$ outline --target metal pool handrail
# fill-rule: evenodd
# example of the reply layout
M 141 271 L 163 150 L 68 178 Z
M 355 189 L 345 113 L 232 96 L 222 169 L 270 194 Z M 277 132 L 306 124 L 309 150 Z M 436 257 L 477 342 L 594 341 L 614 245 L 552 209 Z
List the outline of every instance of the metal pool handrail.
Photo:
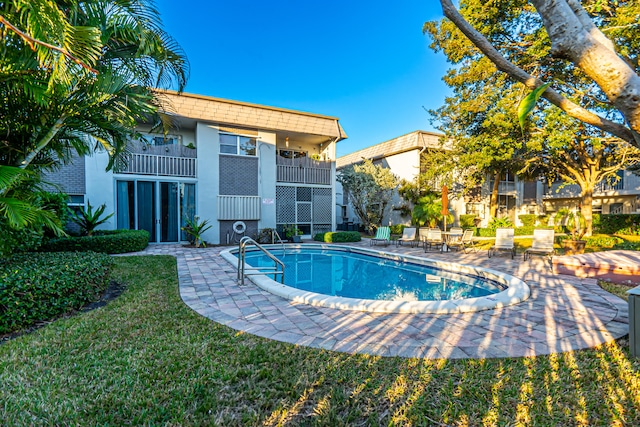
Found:
M 248 236 L 246 236 L 240 239 L 238 253 L 238 268 L 237 279 L 240 280 L 240 284 L 244 286 L 244 279 L 245 275 L 270 274 L 276 275 L 281 274 L 281 283 L 284 283 L 284 272 L 285 266 L 283 262 L 277 258 L 254 240 Z M 248 245 L 252 245 L 259 249 L 268 257 L 275 262 L 275 267 L 260 267 L 260 269 L 256 268 L 252 269 L 251 272 L 245 272 L 246 258 L 246 248 Z M 282 270 L 277 270 L 279 265 Z

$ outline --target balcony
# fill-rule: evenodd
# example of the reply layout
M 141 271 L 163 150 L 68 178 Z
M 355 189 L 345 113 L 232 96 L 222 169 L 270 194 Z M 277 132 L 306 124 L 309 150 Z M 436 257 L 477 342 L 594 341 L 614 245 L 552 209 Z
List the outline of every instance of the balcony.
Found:
M 196 158 L 157 155 L 153 154 L 143 154 L 131 153 L 123 163 L 125 163 L 116 168 L 117 173 L 162 176 L 181 177 L 196 178 Z
M 285 158 L 280 156 L 276 156 L 277 172 L 277 181 L 280 182 L 310 184 L 331 185 L 331 170 L 332 162 L 326 161 L 319 161 L 313 160 L 307 157 L 303 157 L 292 159 Z

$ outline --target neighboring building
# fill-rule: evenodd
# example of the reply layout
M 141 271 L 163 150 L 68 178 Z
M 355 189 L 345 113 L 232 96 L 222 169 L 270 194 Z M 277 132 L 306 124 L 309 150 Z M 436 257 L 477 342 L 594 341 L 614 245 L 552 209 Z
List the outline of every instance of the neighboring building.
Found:
M 55 181 L 70 195 L 71 203 L 78 206 L 107 204 L 106 212 L 116 213 L 103 228 L 110 229 L 144 229 L 150 232 L 152 242 L 177 242 L 187 239 L 181 229 L 186 218 L 197 216 L 202 220 L 207 219 L 214 226 L 202 236 L 208 243 L 223 244 L 238 237 L 234 232 L 234 223 L 242 221 L 249 237 L 264 228 L 281 228 L 287 224 L 296 224 L 307 235 L 335 229 L 335 161 L 336 143 L 347 137 L 337 118 L 315 114 L 216 98 L 167 91 L 162 93 L 166 111 L 170 111 L 175 120 L 176 130 L 167 135 L 148 133 L 149 127 L 140 126 L 145 141 L 133 141 L 127 165 L 107 172 L 108 155 L 104 152 L 81 158 L 48 177 L 48 181 Z
M 440 134 L 418 130 L 338 158 L 337 163 L 337 170 L 353 164 L 361 163 L 363 159 L 371 159 L 374 164 L 389 168 L 398 178 L 412 182 L 420 173 L 421 157 L 427 148 L 440 148 Z M 349 203 L 347 194 L 343 189 L 340 183 L 337 183 L 337 224 L 344 224 L 341 228 L 349 228 L 346 224 L 359 223 L 358 219 Z M 386 225 L 397 224 L 409 224 L 411 220 L 410 215 L 403 215 L 400 209 L 405 203 L 398 193 L 396 192 L 382 222 Z M 456 219 L 463 208 L 463 201 L 453 198 L 449 202 Z
M 522 214 L 550 215 L 564 207 L 575 208 L 579 207 L 579 187 L 575 185 L 568 185 L 561 188 L 561 183 L 554 183 L 550 186 L 540 181 L 523 181 L 511 174 L 505 174 L 499 183 L 498 210 L 498 217 L 508 217 L 517 225 L 521 225 L 518 216 Z M 420 160 L 426 148 L 440 148 L 439 139 L 444 135 L 423 131 L 416 131 L 338 158 L 337 163 L 337 170 L 370 158 L 374 163 L 387 167 L 400 178 L 412 181 L 420 172 Z M 619 181 L 612 185 L 603 183 L 596 188 L 593 201 L 594 213 L 640 213 L 640 178 L 628 171 L 619 171 Z M 480 226 L 486 227 L 490 220 L 490 193 L 494 180 L 488 179 L 479 189 L 476 195 L 465 195 L 463 199 L 450 198 L 450 208 L 455 218 L 455 223 L 459 225 L 459 216 L 463 214 L 475 214 L 480 220 Z M 346 193 L 338 182 L 337 187 L 337 222 L 341 228 L 355 227 L 350 224 L 359 222 L 348 201 Z M 403 216 L 398 208 L 405 203 L 397 193 L 383 220 L 383 224 L 410 224 L 411 216 Z

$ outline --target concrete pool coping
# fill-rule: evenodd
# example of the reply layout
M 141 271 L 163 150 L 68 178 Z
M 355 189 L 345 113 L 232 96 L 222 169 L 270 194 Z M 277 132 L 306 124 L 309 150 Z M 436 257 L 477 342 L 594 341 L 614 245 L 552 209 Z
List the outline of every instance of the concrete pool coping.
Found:
M 525 301 L 530 295 L 530 290 L 526 283 L 515 277 L 500 271 L 452 262 L 441 261 L 409 255 L 393 253 L 377 250 L 345 245 L 311 243 L 287 245 L 286 248 L 294 250 L 307 249 L 328 250 L 368 255 L 384 259 L 431 267 L 444 271 L 476 277 L 496 282 L 506 287 L 504 291 L 488 296 L 454 300 L 432 301 L 396 301 L 349 298 L 316 293 L 291 287 L 278 282 L 265 275 L 253 275 L 260 270 L 247 267 L 247 273 L 253 273 L 246 278 L 261 288 L 273 294 L 295 302 L 336 309 L 361 311 L 377 313 L 419 313 L 448 314 L 479 311 L 504 307 Z M 221 251 L 220 256 L 236 268 L 238 263 L 237 248 Z M 280 249 L 283 245 L 261 245 L 266 249 Z M 250 247 L 251 252 L 258 249 L 254 247 Z
M 521 279 L 531 287 L 531 297 L 520 304 L 477 312 L 448 314 L 374 313 L 326 308 L 297 303 L 274 295 L 252 284 L 238 285 L 236 270 L 219 255 L 226 247 L 193 248 L 175 244 L 151 244 L 143 251 L 130 255 L 168 255 L 176 257 L 180 297 L 189 308 L 212 321 L 238 331 L 267 339 L 323 350 L 388 357 L 401 357 L 435 359 L 526 357 L 585 349 L 612 341 L 628 334 L 628 306 L 626 302 L 600 288 L 595 279 L 554 274 L 548 259 L 539 256 L 523 262 L 521 256 L 514 259 L 502 256 L 487 258 L 487 251 L 428 254 L 429 258 L 477 265 L 505 272 Z M 425 257 L 422 248 L 394 247 L 389 246 L 385 251 Z M 370 242 L 365 239 L 351 246 L 368 247 Z

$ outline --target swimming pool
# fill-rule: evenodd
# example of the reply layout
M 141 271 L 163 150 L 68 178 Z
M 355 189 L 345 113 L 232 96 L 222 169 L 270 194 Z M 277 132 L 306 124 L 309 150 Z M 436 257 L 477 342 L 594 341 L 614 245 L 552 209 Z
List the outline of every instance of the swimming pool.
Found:
M 286 264 L 284 285 L 266 276 L 249 276 L 250 280 L 271 293 L 299 302 L 336 308 L 378 312 L 447 313 L 476 311 L 510 305 L 523 301 L 529 297 L 529 288 L 524 282 L 507 274 L 483 268 L 347 246 L 319 244 L 286 245 L 283 252 L 283 245 L 266 245 L 271 252 Z M 247 250 L 247 264 L 253 267 L 272 266 L 273 262 L 266 259 L 263 253 Z M 236 249 L 221 252 L 224 258 L 237 266 Z

